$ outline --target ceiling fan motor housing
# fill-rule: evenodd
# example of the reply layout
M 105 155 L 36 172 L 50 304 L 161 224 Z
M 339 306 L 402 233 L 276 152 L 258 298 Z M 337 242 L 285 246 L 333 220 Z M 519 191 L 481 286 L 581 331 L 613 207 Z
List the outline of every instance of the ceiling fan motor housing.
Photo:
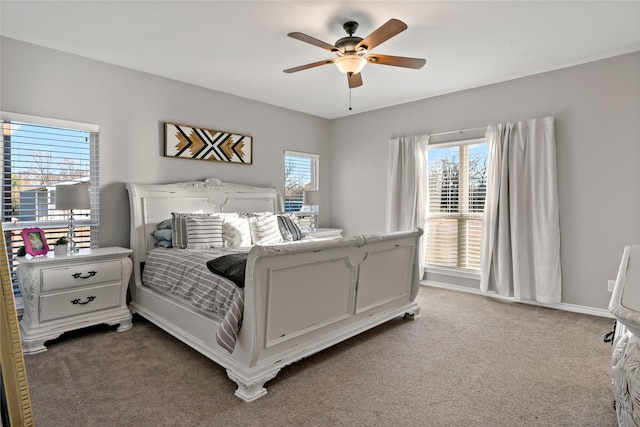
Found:
M 336 41 L 335 45 L 341 53 L 357 53 L 355 47 L 357 44 L 363 40 L 361 37 L 353 36 L 359 25 L 356 21 L 348 21 L 343 26 L 344 30 L 350 35 L 340 39 Z
M 335 45 L 341 52 L 346 53 L 356 53 L 355 47 L 359 42 L 363 40 L 362 38 L 353 36 L 348 36 L 350 37 L 345 37 L 338 40 Z

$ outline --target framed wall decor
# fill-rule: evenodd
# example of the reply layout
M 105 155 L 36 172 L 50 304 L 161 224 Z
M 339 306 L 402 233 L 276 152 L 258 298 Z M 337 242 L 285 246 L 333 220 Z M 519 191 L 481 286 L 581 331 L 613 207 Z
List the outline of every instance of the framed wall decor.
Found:
M 49 249 L 46 240 L 45 233 L 42 229 L 38 228 L 26 228 L 22 230 L 21 235 L 23 239 L 26 253 L 33 256 L 42 255 L 47 254 Z
M 252 137 L 218 130 L 199 128 L 191 126 L 165 122 L 165 157 L 171 157 L 243 164 L 252 164 Z

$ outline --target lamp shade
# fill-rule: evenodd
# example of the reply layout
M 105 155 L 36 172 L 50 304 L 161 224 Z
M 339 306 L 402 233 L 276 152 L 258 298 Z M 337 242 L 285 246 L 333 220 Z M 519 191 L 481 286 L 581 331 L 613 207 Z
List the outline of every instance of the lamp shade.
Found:
M 304 191 L 303 198 L 303 204 L 306 205 L 319 205 L 320 203 L 320 192 L 317 190 L 311 190 L 309 191 Z
M 367 60 L 363 57 L 355 54 L 348 54 L 350 55 L 345 55 L 335 60 L 335 64 L 342 73 L 347 74 L 351 73 L 356 74 L 360 72 L 366 64 Z
M 62 185 L 57 185 L 56 188 L 55 205 L 57 210 L 90 209 L 89 184 L 87 183 L 76 183 L 78 184 Z

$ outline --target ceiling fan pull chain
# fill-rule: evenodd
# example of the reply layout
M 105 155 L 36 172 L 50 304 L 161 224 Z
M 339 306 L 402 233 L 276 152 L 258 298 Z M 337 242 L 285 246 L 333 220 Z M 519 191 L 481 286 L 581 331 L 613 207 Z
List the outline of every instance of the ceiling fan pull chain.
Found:
M 347 108 L 351 111 L 352 110 L 351 101 L 351 94 L 352 90 L 353 89 L 349 88 L 349 108 Z

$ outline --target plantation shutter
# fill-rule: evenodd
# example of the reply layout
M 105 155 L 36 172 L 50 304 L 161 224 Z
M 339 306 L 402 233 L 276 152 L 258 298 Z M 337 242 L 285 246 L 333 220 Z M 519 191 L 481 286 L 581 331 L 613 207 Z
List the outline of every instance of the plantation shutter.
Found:
M 441 144 L 429 147 L 429 201 L 426 263 L 430 265 L 476 270 L 480 270 L 480 252 L 484 204 L 486 192 L 487 174 L 486 162 L 487 156 L 485 142 L 471 144 L 466 142 Z

